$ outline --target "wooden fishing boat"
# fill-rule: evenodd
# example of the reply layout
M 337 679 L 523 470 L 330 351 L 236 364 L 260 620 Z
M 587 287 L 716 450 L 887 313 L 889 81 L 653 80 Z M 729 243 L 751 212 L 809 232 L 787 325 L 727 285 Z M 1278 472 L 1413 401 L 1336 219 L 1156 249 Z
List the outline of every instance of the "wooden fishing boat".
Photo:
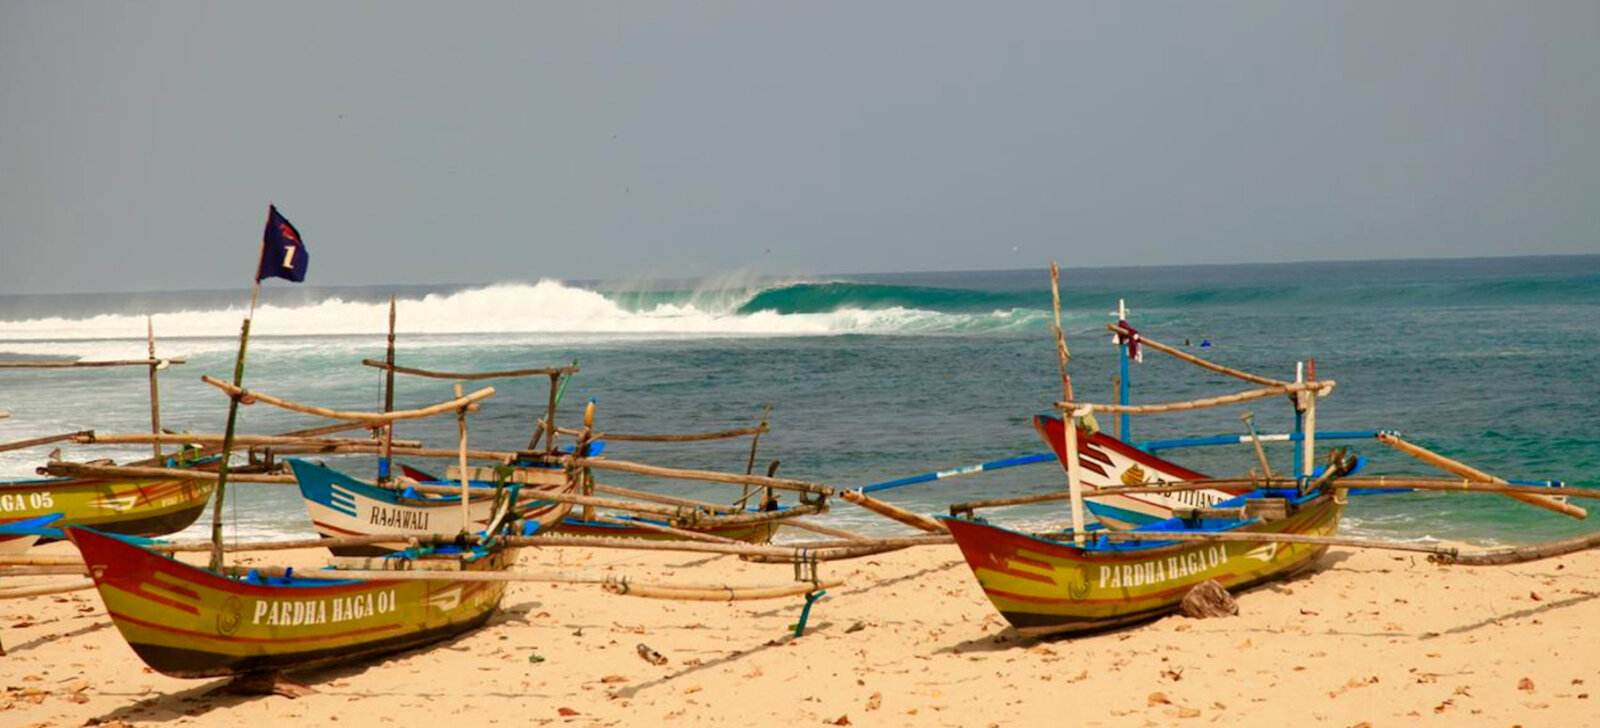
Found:
M 290 463 L 315 530 L 324 538 L 333 539 L 345 536 L 396 534 L 423 535 L 482 530 L 489 522 L 499 488 L 495 482 L 469 481 L 469 495 L 464 524 L 458 483 L 441 481 L 400 488 L 385 487 L 367 483 L 332 469 L 291 457 Z M 524 521 L 523 533 L 547 532 L 567 515 L 573 504 L 541 499 L 541 495 L 572 494 L 577 488 L 577 480 L 569 479 L 562 468 L 520 468 L 506 485 L 516 491 L 515 517 Z M 389 553 L 396 549 L 380 545 L 330 547 L 334 554 L 342 556 L 371 556 Z
M 1311 565 L 1328 547 L 1317 544 L 1160 541 L 1125 543 L 1093 538 L 1082 544 L 1027 534 L 974 521 L 943 518 L 988 599 L 1021 635 L 1036 635 L 1096 630 L 1151 619 L 1175 610 L 1190 589 L 1209 579 L 1230 590 L 1242 589 L 1294 574 Z M 1280 519 L 1171 519 L 1139 527 L 1138 532 L 1294 534 L 1334 536 L 1344 506 L 1329 493 L 1300 496 L 1292 491 L 1255 491 L 1214 505 L 1218 509 L 1277 501 L 1286 507 L 1287 516 Z
M 65 530 L 81 552 L 114 624 L 143 661 L 158 672 L 175 677 L 199 678 L 301 668 L 340 663 L 417 647 L 461 634 L 483 625 L 500 605 L 506 582 L 416 579 L 400 581 L 334 581 L 252 576 L 226 576 L 193 566 L 95 530 L 75 527 Z M 514 548 L 418 555 L 408 564 L 415 569 L 500 571 L 516 561 Z
M 59 513 L 62 517 L 57 526 L 88 526 L 110 533 L 138 536 L 158 536 L 177 532 L 193 524 L 204 510 L 214 488 L 213 483 L 157 477 L 59 477 L 0 482 L 0 524 Z M 213 468 L 219 459 L 211 457 L 198 460 L 185 467 Z

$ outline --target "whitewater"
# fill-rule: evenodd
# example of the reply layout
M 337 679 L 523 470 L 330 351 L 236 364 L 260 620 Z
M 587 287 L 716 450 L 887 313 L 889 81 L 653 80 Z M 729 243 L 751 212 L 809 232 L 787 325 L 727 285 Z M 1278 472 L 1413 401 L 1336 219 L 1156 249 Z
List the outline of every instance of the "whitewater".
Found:
M 451 372 L 581 364 L 556 420 L 571 424 L 594 399 L 602 430 L 637 432 L 709 431 L 751 426 L 770 405 L 773 431 L 762 439 L 758 467 L 777 459 L 781 474 L 850 488 L 1044 449 L 1028 421 L 1061 395 L 1045 270 L 857 275 L 778 280 L 736 275 L 698 282 L 505 282 L 485 285 L 316 288 L 269 282 L 253 324 L 245 385 L 274 395 L 345 409 L 370 410 L 381 406 L 378 372 L 359 363 L 383 356 L 390 291 L 397 293 L 398 362 Z M 1398 429 L 1415 441 L 1499 475 L 1593 486 L 1600 464 L 1600 413 L 1592 404 L 1600 377 L 1600 256 L 1540 258 L 1063 270 L 1062 299 L 1075 387 L 1082 398 L 1111 402 L 1117 355 L 1102 327 L 1122 298 L 1145 334 L 1230 366 L 1286 379 L 1308 358 L 1339 387 L 1317 412 L 1322 430 Z M 147 314 L 154 323 L 159 357 L 188 359 L 162 373 L 163 425 L 177 430 L 220 432 L 227 401 L 198 376 L 230 377 L 249 291 L 0 296 L 0 358 L 144 358 Z M 0 442 L 88 428 L 117 433 L 149 429 L 144 370 L 0 370 Z M 1351 504 L 1347 523 L 1355 533 L 1407 539 L 1462 538 L 1490 544 L 1586 533 L 1585 526 L 1498 497 L 1418 496 L 1361 499 Z M 1046 464 L 886 491 L 889 501 L 933 514 L 952 502 L 1057 489 L 1064 483 L 1059 467 Z M 470 422 L 475 446 L 522 448 L 545 400 L 543 380 L 494 380 L 498 392 Z M 1153 354 L 1131 371 L 1135 403 L 1227 394 L 1240 386 Z M 229 525 L 241 538 L 303 533 L 308 526 L 295 495 L 282 489 L 239 489 Z M 690 447 L 627 443 L 616 456 L 684 467 L 744 470 L 748 442 Z M 1239 410 L 1137 419 L 1134 441 L 1241 433 Z M 1207 474 L 1238 475 L 1253 465 L 1253 453 L 1239 447 L 1166 451 L 1165 455 Z M 317 424 L 259 406 L 244 409 L 243 431 L 266 434 Z M 1375 473 L 1429 473 L 1369 441 L 1351 443 Z M 428 405 L 451 396 L 444 383 L 401 378 L 398 406 Z M 1265 399 L 1250 406 L 1261 430 L 1283 432 L 1293 425 L 1286 403 Z M 46 452 L 0 452 L 0 476 L 29 477 Z M 407 423 L 398 436 L 453 443 L 454 422 Z M 996 519 L 1039 524 L 1061 521 L 1058 508 L 1039 506 L 994 513 Z M 622 482 L 718 501 L 733 497 L 718 486 Z M 841 504 L 828 516 L 837 526 L 883 528 L 879 520 Z M 65 457 L 133 459 L 148 450 L 67 448 Z M 329 459 L 358 475 L 371 474 L 372 458 Z M 1274 467 L 1287 469 L 1290 451 L 1273 445 Z

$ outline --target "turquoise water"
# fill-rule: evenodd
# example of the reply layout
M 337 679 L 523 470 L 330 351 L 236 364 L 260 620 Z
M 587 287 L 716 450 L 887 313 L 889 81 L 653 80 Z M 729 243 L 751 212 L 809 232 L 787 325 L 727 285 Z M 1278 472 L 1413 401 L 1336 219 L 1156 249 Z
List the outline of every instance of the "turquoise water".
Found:
M 461 371 L 553 366 L 579 359 L 581 367 L 557 418 L 575 424 L 587 399 L 596 399 L 599 428 L 633 432 L 706 431 L 752 425 L 770 405 L 774 430 L 762 439 L 759 461 L 781 460 L 779 474 L 848 487 L 1044 449 L 1027 422 L 1059 395 L 1047 271 L 850 275 L 790 281 L 732 275 L 718 280 L 627 285 L 541 281 L 473 287 L 400 287 L 400 363 L 418 367 Z M 1111 402 L 1117 354 L 1101 327 L 1123 297 L 1136 325 L 1148 336 L 1237 368 L 1291 379 L 1297 361 L 1315 357 L 1319 377 L 1340 383 L 1317 411 L 1321 430 L 1396 429 L 1414 441 L 1505 477 L 1563 480 L 1594 487 L 1600 456 L 1600 255 L 1579 257 L 1064 270 L 1061 293 L 1078 397 Z M 247 292 L 198 292 L 0 297 L 0 359 L 76 356 L 92 359 L 143 357 L 145 314 L 153 314 L 160 354 L 190 360 L 162 375 L 164 424 L 193 431 L 221 431 L 226 399 L 198 380 L 200 374 L 229 378 Z M 389 288 L 304 288 L 270 282 L 254 324 L 246 385 L 280 396 L 353 410 L 380 407 L 379 376 L 359 360 L 382 357 Z M 0 441 L 92 427 L 104 432 L 148 429 L 144 372 L 139 369 L 0 371 Z M 1405 495 L 1359 499 L 1349 508 L 1349 530 L 1383 537 L 1515 542 L 1578 534 L 1596 527 L 1495 496 Z M 1058 467 L 1045 464 L 903 488 L 883 496 L 916 511 L 939 512 L 949 502 L 1057 489 L 1065 483 Z M 522 447 L 546 397 L 542 379 L 493 381 L 499 393 L 470 421 L 473 446 L 507 449 Z M 1219 410 L 1135 419 L 1134 440 L 1240 433 L 1247 408 L 1262 431 L 1284 432 L 1293 422 L 1286 400 L 1272 399 Z M 1136 403 L 1226 394 L 1250 387 L 1151 353 L 1132 372 Z M 301 532 L 309 527 L 294 495 L 273 485 L 239 488 L 233 526 L 242 537 Z M 616 444 L 612 456 L 671 465 L 743 471 L 748 441 L 671 446 Z M 1242 474 L 1255 461 L 1247 445 L 1166 452 L 1187 466 L 1216 475 Z M 244 410 L 243 429 L 263 433 L 314 425 L 310 419 L 256 405 Z M 1430 474 L 1374 441 L 1347 443 L 1371 459 L 1370 472 Z M 447 383 L 400 378 L 399 406 L 418 406 L 450 397 Z M 453 420 L 404 424 L 398 434 L 447 446 L 456 438 Z M 829 517 L 834 523 L 886 533 L 898 529 L 841 503 Z M 1063 519 L 1059 508 L 1041 506 L 995 512 L 992 518 L 1035 524 Z M 0 453 L 0 475 L 29 476 L 44 452 Z M 647 483 L 682 494 L 729 499 L 725 486 Z M 68 457 L 136 457 L 144 450 L 68 448 Z M 332 461 L 359 474 L 372 472 L 371 457 Z M 1269 445 L 1275 468 L 1289 468 L 1290 450 Z

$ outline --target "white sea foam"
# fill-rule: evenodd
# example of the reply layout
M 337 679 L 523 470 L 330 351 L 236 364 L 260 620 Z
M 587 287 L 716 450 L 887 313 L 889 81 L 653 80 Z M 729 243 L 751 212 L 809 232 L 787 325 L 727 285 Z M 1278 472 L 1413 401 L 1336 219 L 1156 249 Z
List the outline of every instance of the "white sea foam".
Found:
M 1012 310 L 984 314 L 948 313 L 900 307 L 873 309 L 850 307 L 819 313 L 742 312 L 742 308 L 759 289 L 722 281 L 673 300 L 629 307 L 618 300 L 648 300 L 649 293 L 603 293 L 545 279 L 535 284 L 508 283 L 398 300 L 397 330 L 401 335 L 454 336 L 493 334 L 538 334 L 541 341 L 593 341 L 598 339 L 742 336 L 821 336 L 851 334 L 931 333 L 1002 328 L 1030 324 L 1039 318 L 1038 311 Z M 44 356 L 143 357 L 144 315 L 108 313 L 82 318 L 51 317 L 0 322 L 0 349 L 10 353 Z M 308 337 L 374 336 L 387 329 L 388 304 L 355 302 L 333 297 L 305 306 L 262 305 L 252 322 L 252 347 L 300 349 L 341 345 Z M 192 355 L 232 350 L 245 309 L 241 306 L 209 310 L 189 310 L 156 314 L 153 321 L 160 340 L 185 340 L 163 348 L 170 355 Z

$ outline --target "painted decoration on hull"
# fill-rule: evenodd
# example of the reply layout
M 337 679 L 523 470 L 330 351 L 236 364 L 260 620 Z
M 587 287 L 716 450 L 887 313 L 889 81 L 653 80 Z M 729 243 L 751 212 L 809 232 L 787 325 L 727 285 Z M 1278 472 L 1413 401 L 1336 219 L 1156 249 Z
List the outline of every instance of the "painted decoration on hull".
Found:
M 160 478 L 47 478 L 0 482 L 0 525 L 51 515 L 61 516 L 54 526 L 86 526 L 117 534 L 150 537 L 175 533 L 193 524 L 204 510 L 215 487 L 214 483 Z M 0 535 L 0 552 L 14 547 L 25 539 Z M 197 462 L 196 467 L 213 467 L 216 457 Z
M 1210 578 L 1231 591 L 1286 576 L 1310 565 L 1328 547 L 1312 544 L 1152 542 L 1106 545 L 1092 541 L 1083 547 L 960 519 L 944 519 L 984 592 L 999 612 L 1023 635 L 1094 630 L 1152 618 L 1174 610 L 1192 587 Z M 1279 521 L 1203 521 L 1199 530 L 1233 530 L 1245 532 L 1335 535 L 1343 506 L 1328 496 L 1312 497 L 1291 516 Z
M 406 649 L 453 636 L 482 625 L 500 604 L 506 583 L 434 580 L 384 581 L 329 581 L 294 579 L 228 578 L 92 530 L 68 527 L 67 534 L 80 550 L 115 626 L 144 662 L 163 674 L 188 678 L 230 675 L 263 670 L 302 668 L 351 660 Z M 501 550 L 462 567 L 475 570 L 500 570 L 515 562 L 515 550 Z
M 1174 508 L 1205 508 L 1235 496 L 1244 491 L 1206 490 L 1143 494 L 1093 495 L 1101 487 L 1156 485 L 1177 481 L 1203 479 L 1207 476 L 1140 450 L 1102 432 L 1087 434 L 1080 429 L 1080 464 L 1087 506 L 1101 522 L 1114 529 L 1127 529 L 1169 518 Z M 1039 414 L 1034 417 L 1034 427 L 1056 454 L 1059 462 L 1065 455 L 1063 419 L 1053 414 Z
M 340 472 L 299 459 L 289 459 L 314 528 L 324 537 L 392 534 L 451 534 L 486 528 L 494 505 L 495 484 L 473 481 L 470 486 L 478 491 L 468 501 L 468 513 L 471 523 L 464 529 L 459 496 L 436 496 L 415 494 L 365 483 Z M 549 529 L 570 511 L 571 504 L 540 500 L 540 492 L 571 492 L 577 483 L 569 483 L 563 470 L 551 469 L 548 476 L 540 476 L 539 482 L 522 485 L 518 496 L 517 517 L 537 524 L 537 530 Z M 373 556 L 394 551 L 382 546 L 334 547 L 333 553 L 345 556 Z

